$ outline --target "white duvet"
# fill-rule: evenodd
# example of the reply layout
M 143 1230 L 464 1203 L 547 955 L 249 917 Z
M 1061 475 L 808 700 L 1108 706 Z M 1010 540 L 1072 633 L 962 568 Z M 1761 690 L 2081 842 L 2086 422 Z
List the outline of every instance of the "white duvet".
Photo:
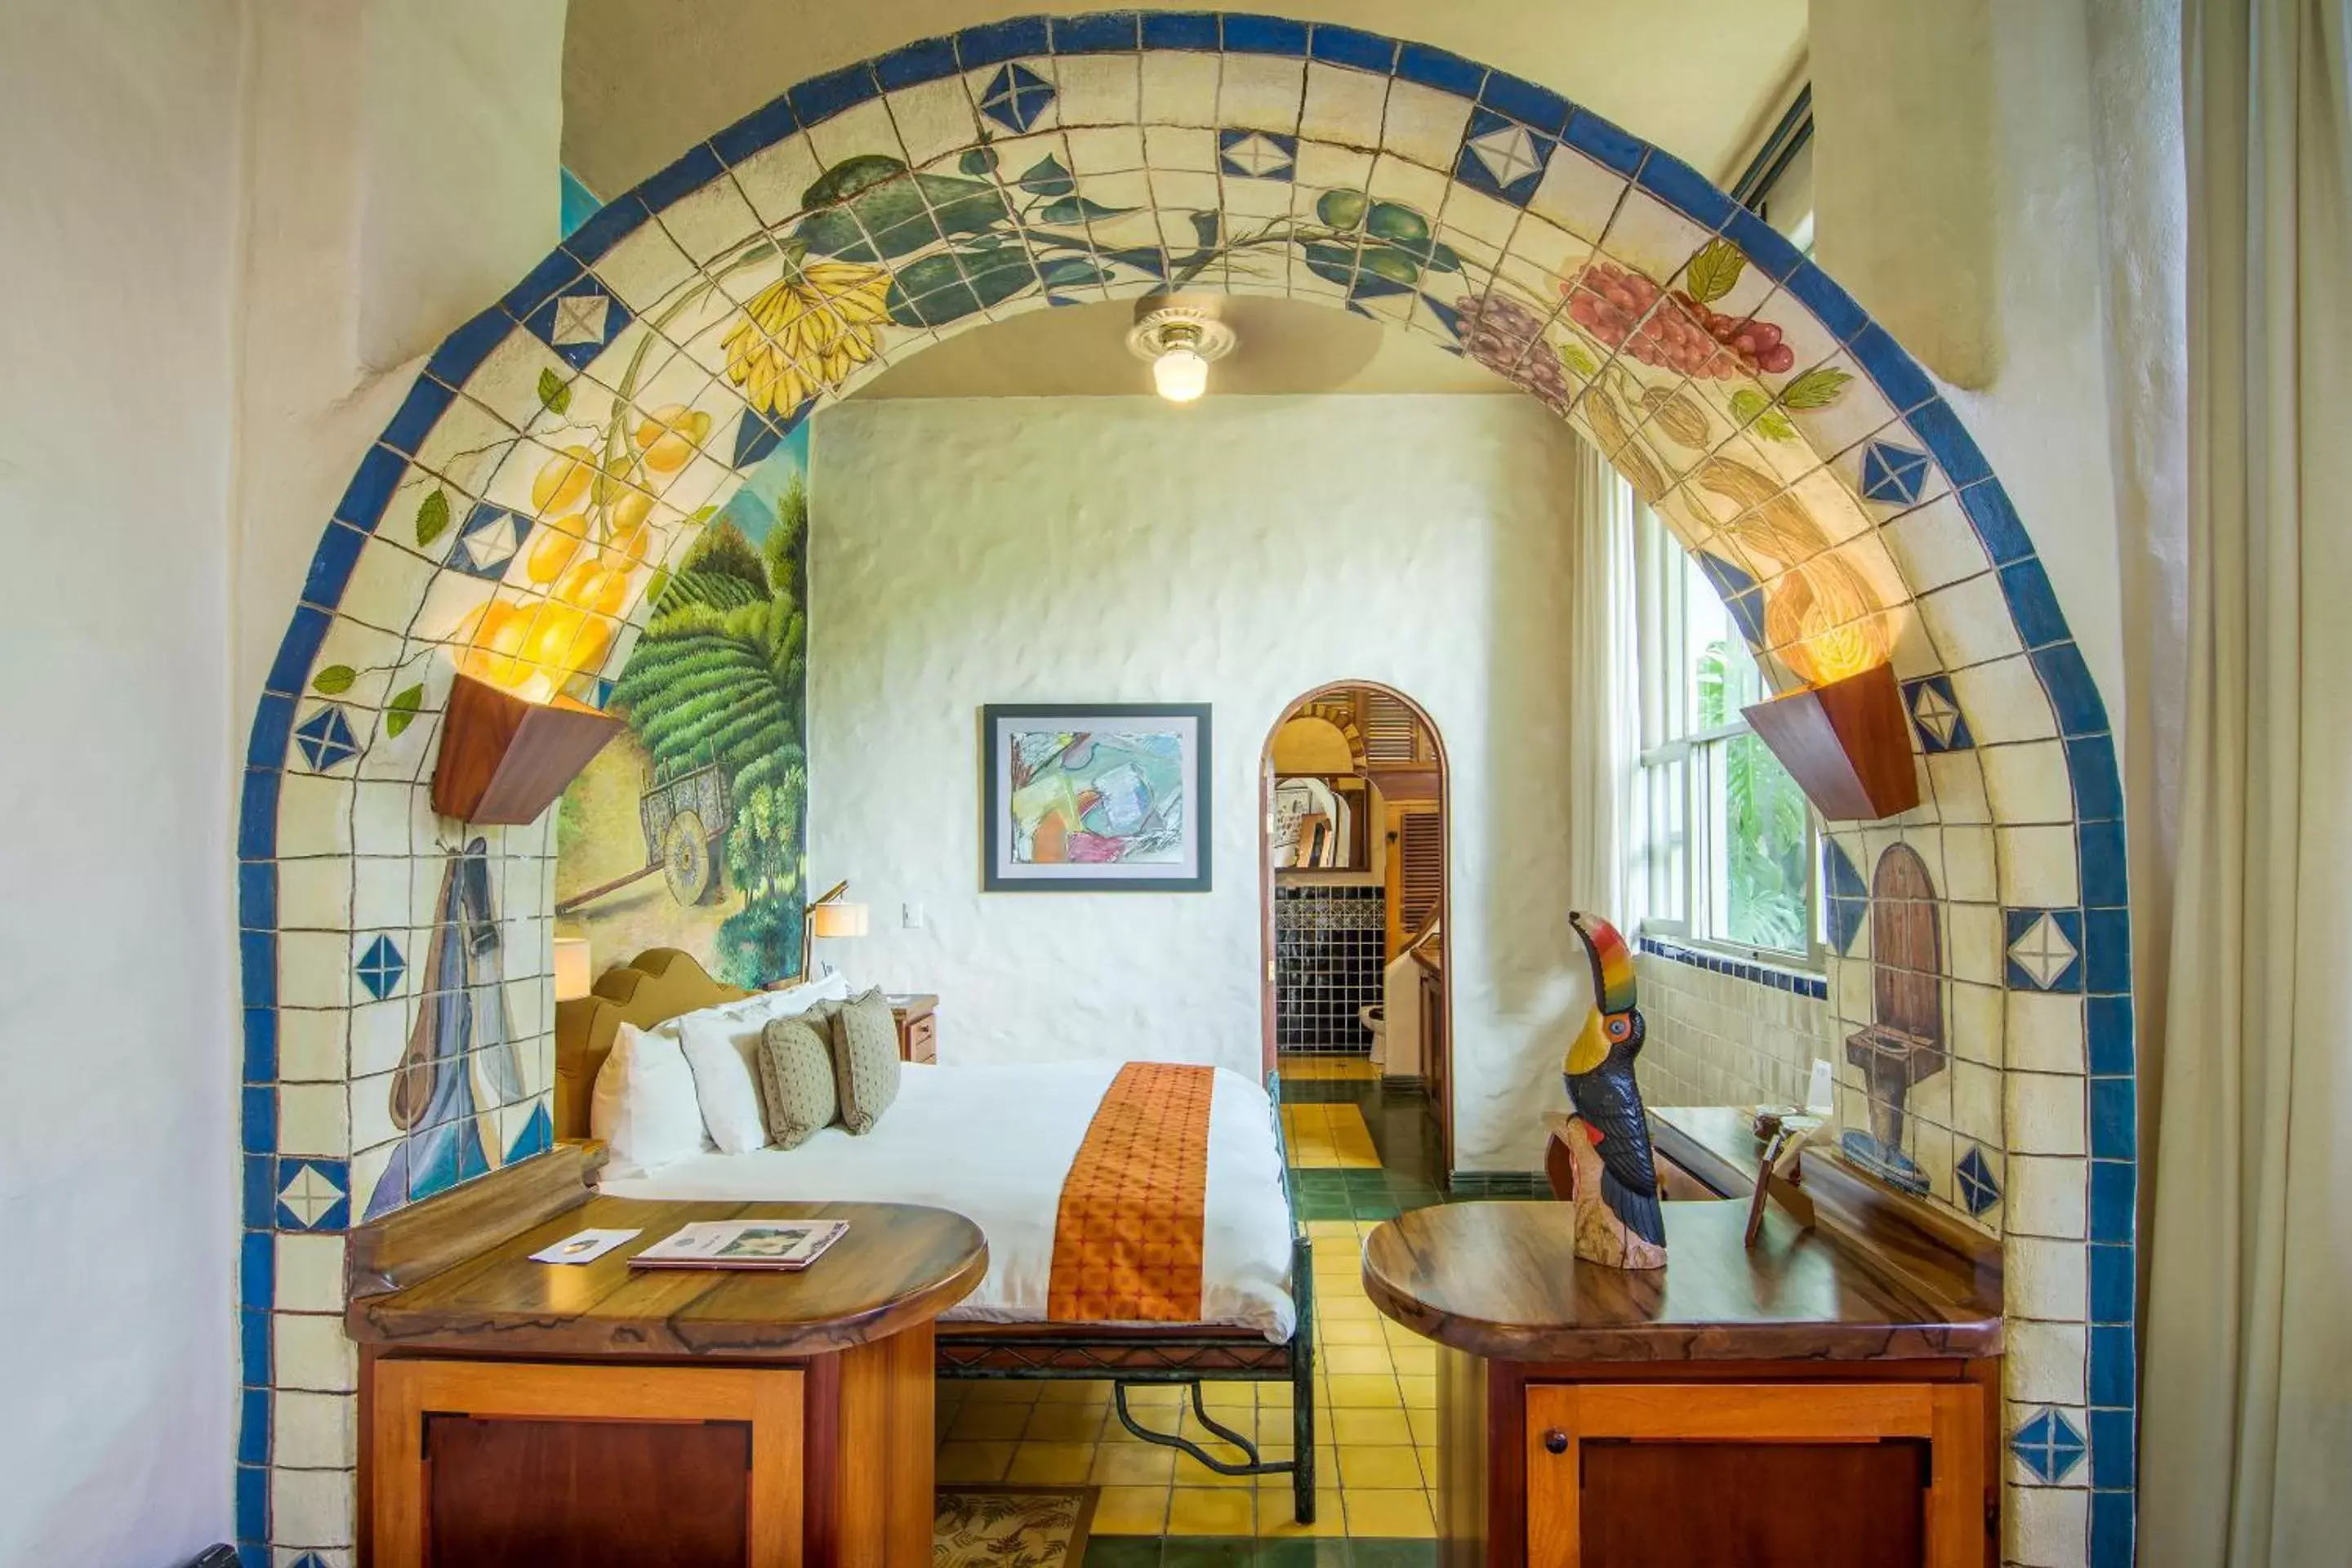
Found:
M 983 1282 L 946 1318 L 986 1321 L 1038 1321 L 1046 1317 L 1055 1216 L 1063 1182 L 1118 1063 L 947 1067 L 906 1063 L 898 1098 L 868 1133 L 856 1137 L 836 1124 L 793 1150 L 766 1149 L 731 1155 L 707 1151 L 646 1172 L 607 1177 L 602 1190 L 614 1196 L 677 1200 L 864 1200 L 926 1205 L 961 1212 L 980 1226 L 987 1237 L 991 1263 Z M 1292 1333 L 1296 1311 L 1285 1286 L 1291 1246 L 1283 1173 L 1266 1092 L 1238 1074 L 1218 1068 L 1213 1095 L 1204 1216 L 1202 1322 L 1254 1328 L 1278 1343 Z

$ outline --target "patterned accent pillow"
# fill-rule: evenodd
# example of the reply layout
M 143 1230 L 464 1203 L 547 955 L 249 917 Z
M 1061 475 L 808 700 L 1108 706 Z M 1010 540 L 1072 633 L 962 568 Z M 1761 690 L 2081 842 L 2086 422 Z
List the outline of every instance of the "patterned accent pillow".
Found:
M 825 1021 L 801 1016 L 772 1020 L 764 1026 L 756 1057 L 761 1098 L 770 1133 L 769 1147 L 793 1149 L 838 1118 L 839 1107 L 832 1053 Z
M 867 1132 L 895 1099 L 899 1088 L 901 1064 L 896 1021 L 884 993 L 876 987 L 839 1004 L 832 1017 L 833 1056 L 843 1122 L 854 1135 Z

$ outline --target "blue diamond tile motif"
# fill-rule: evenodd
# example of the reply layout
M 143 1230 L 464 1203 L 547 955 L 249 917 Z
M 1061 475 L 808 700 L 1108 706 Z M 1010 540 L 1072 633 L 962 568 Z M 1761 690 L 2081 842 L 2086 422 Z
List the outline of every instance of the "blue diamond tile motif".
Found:
M 1521 205 L 1533 196 L 1558 142 L 1488 109 L 1474 110 L 1456 163 L 1456 176 L 1474 188 Z
M 1930 754 L 1973 749 L 1974 742 L 1948 677 L 1937 675 L 1903 683 L 1904 702 L 1924 751 Z
M 349 1162 L 325 1159 L 281 1160 L 278 1174 L 278 1223 L 280 1228 L 309 1231 L 341 1230 L 349 1224 Z
M 626 307 L 592 278 L 583 277 L 549 299 L 525 319 L 525 325 L 570 367 L 581 370 L 596 358 L 634 319 Z
M 2011 908 L 2004 910 L 2006 954 L 2005 981 L 2010 989 L 2078 994 L 2083 988 L 2083 913 L 2075 909 Z
M 1926 484 L 1929 459 L 1926 453 L 1888 442 L 1874 440 L 1864 446 L 1861 465 L 1862 492 L 1867 500 L 1886 504 L 1909 505 L 1916 502 Z
M 1956 1164 L 1956 1176 L 1961 1195 L 1971 1215 L 1980 1216 L 2000 1201 L 2000 1190 L 1982 1146 L 1972 1143 Z
M 1278 133 L 1243 130 L 1225 129 L 1219 132 L 1220 171 L 1231 177 L 1291 181 L 1295 176 L 1297 137 Z
M 1843 845 L 1833 838 L 1823 838 L 1824 890 L 1828 899 L 1828 921 L 1832 946 L 1842 955 L 1849 954 L 1868 916 L 1870 891 Z
M 356 966 L 356 973 L 362 984 L 375 999 L 381 1001 L 397 989 L 405 972 L 405 960 L 389 936 L 379 935 L 362 955 Z
M 2044 1407 L 2019 1427 L 2011 1440 L 2011 1451 L 2039 1480 L 2051 1483 L 2061 1481 L 2084 1459 L 2088 1444 L 2062 1411 Z
M 358 755 L 359 748 L 352 727 L 341 704 L 325 703 L 293 731 L 297 743 L 312 772 L 324 773 Z
M 1016 132 L 1027 132 L 1057 96 L 1053 86 L 1033 70 L 1016 62 L 1005 65 L 994 75 L 980 100 L 980 110 L 1006 128 Z
M 528 520 L 508 510 L 478 502 L 471 509 L 447 557 L 447 565 L 475 577 L 492 580 L 500 579 L 520 549 L 530 525 Z

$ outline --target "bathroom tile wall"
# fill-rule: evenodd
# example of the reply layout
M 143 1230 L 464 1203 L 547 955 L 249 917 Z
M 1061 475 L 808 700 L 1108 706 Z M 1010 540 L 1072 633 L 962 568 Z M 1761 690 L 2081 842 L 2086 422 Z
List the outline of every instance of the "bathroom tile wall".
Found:
M 1285 1053 L 1361 1056 L 1370 1053 L 1371 1037 L 1360 1020 L 1360 1008 L 1382 1002 L 1386 929 L 1385 892 L 1380 886 L 1277 886 L 1275 891 L 1277 1047 Z
M 1646 942 L 1635 961 L 1647 1042 L 1636 1066 L 1645 1100 L 1654 1105 L 1803 1104 L 1812 1061 L 1830 1057 L 1828 1004 L 1796 974 L 1787 985 L 1769 985 L 1738 973 L 1709 968 Z
M 246 1058 L 240 1548 L 249 1564 L 350 1561 L 349 1350 L 316 1303 L 327 1248 L 279 1249 L 288 1238 L 332 1239 L 364 1210 L 478 1173 L 544 1142 L 551 859 L 548 826 L 482 835 L 433 817 L 425 795 L 444 699 L 459 667 L 532 697 L 604 701 L 656 600 L 684 574 L 703 523 L 812 408 L 943 336 L 1014 311 L 1185 286 L 1313 300 L 1390 323 L 1475 360 L 1563 416 L 1638 487 L 1715 582 L 1778 689 L 1828 677 L 1857 651 L 1893 664 L 1914 726 L 1924 805 L 1882 826 L 1830 825 L 1851 876 L 1832 890 L 1828 1004 L 1846 1037 L 1884 1027 L 1874 879 L 1898 842 L 1927 869 L 1949 1064 L 1974 1062 L 2002 1133 L 1961 1149 L 1958 1071 L 1920 1075 L 1893 1135 L 1888 1089 L 1843 1064 L 1841 1124 L 1925 1171 L 1930 1198 L 2006 1235 L 2017 1355 L 2007 1363 L 2005 1561 L 2045 1568 L 2132 1559 L 2136 1081 L 2119 779 L 2104 704 L 2008 494 L 1930 377 L 1820 268 L 1678 161 L 1541 87 L 1445 53 L 1338 26 L 1159 11 L 992 22 L 800 85 L 614 201 L 436 352 L 327 524 L 253 722 L 237 837 Z M 450 983 L 445 888 L 467 882 L 466 919 L 496 921 L 499 1007 Z M 388 1095 L 404 1050 L 431 1048 L 436 1083 L 471 1086 L 467 1103 Z M 593 527 L 595 571 L 554 560 Z

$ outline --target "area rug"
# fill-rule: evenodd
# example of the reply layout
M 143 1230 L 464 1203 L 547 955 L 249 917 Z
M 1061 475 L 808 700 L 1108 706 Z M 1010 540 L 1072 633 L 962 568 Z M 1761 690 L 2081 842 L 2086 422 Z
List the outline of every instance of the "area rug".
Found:
M 940 1489 L 935 1495 L 933 1568 L 1076 1568 L 1083 1562 L 1097 1491 L 1095 1487 L 1037 1487 L 990 1484 Z

